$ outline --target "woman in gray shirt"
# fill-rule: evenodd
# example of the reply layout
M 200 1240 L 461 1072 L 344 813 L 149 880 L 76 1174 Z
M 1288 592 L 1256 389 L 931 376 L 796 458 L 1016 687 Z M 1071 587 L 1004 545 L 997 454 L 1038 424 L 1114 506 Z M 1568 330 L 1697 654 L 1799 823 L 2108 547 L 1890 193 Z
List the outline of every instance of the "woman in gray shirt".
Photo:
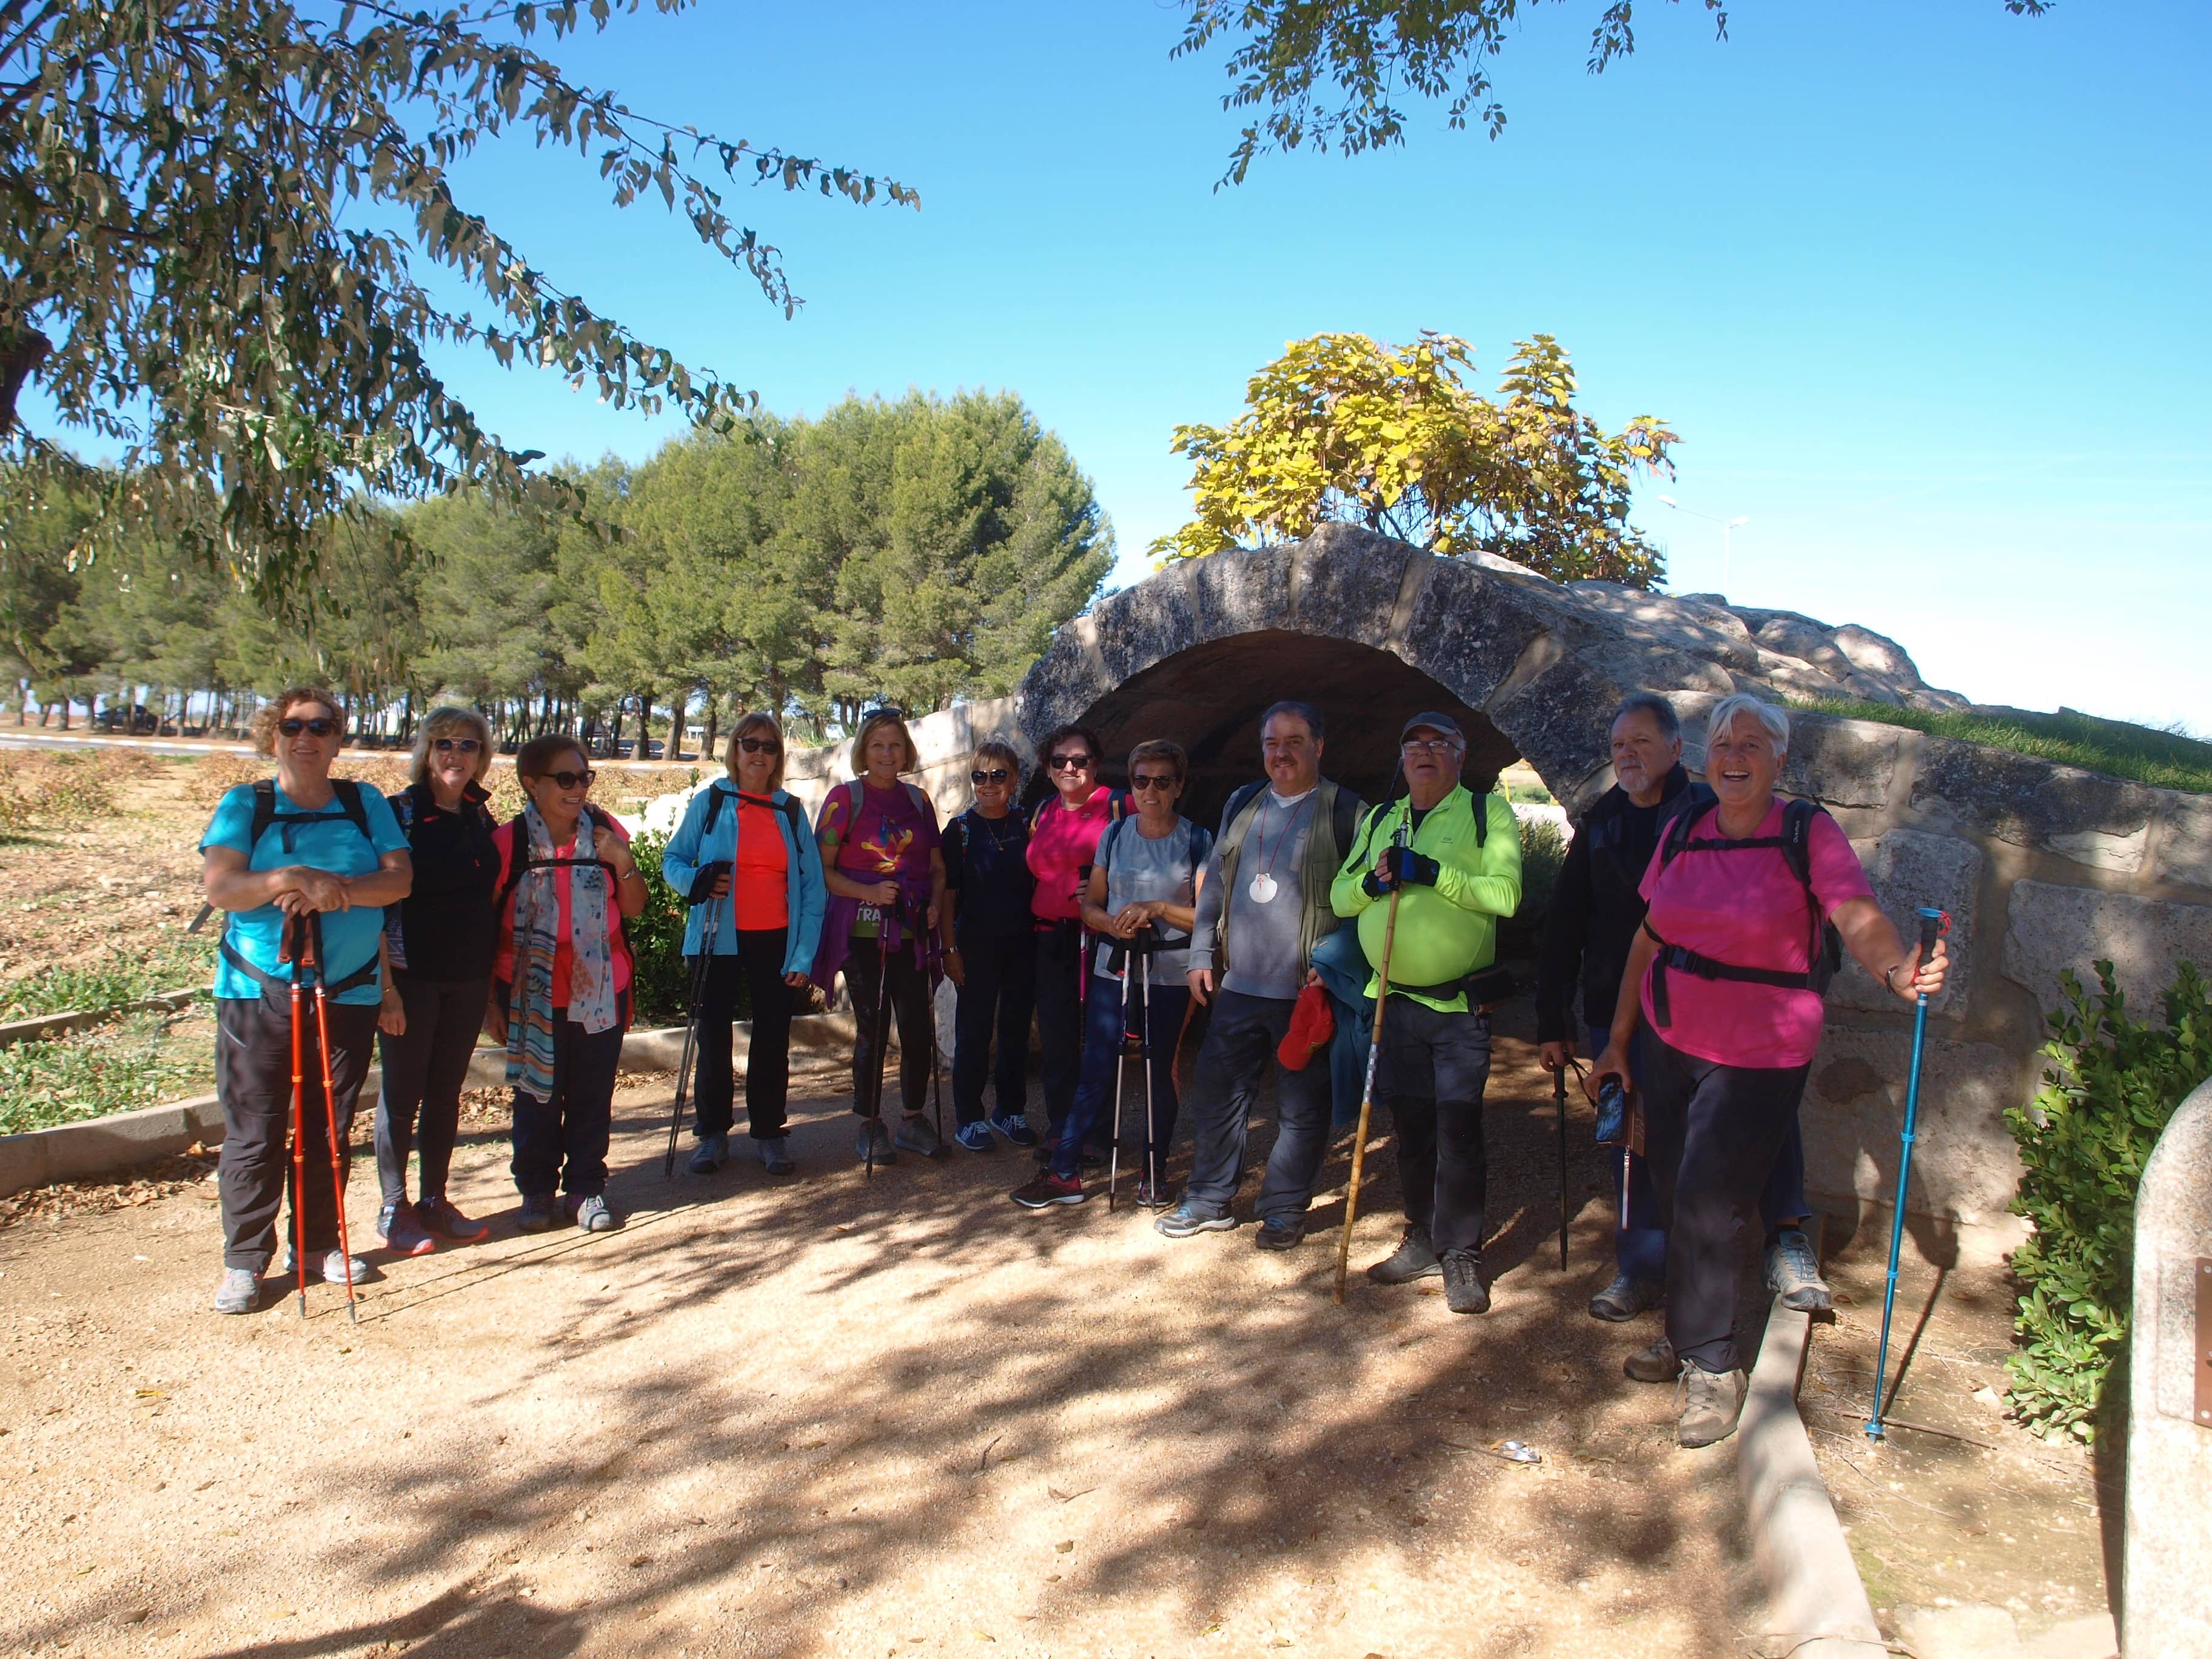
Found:
M 1109 826 L 1100 840 L 1081 907 L 1083 922 L 1095 936 L 1080 1080 L 1071 1111 L 1048 1167 L 1012 1195 L 1026 1208 L 1082 1202 L 1087 1197 L 1079 1173 L 1081 1150 L 1114 1110 L 1119 1069 L 1139 1031 L 1149 1056 L 1151 1092 L 1143 1129 L 1138 1203 L 1148 1208 L 1164 1206 L 1164 1165 L 1179 1108 L 1174 1078 L 1175 1054 L 1191 1004 L 1186 974 L 1199 878 L 1211 848 L 1211 834 L 1175 810 L 1188 775 L 1186 751 L 1170 741 L 1139 744 L 1129 756 L 1130 791 L 1137 811 Z

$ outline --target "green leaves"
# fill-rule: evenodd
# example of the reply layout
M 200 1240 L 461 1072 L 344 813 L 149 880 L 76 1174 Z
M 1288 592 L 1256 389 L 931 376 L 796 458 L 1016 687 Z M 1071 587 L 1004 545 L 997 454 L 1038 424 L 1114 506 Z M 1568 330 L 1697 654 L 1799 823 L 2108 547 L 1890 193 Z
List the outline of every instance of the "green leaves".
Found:
M 2024 1421 L 2091 1440 L 2110 1369 L 2126 1346 L 2131 1301 L 2135 1206 L 2143 1167 L 2175 1108 L 2212 1072 L 2212 1001 L 2196 967 L 2185 963 L 2163 998 L 2164 1025 L 2137 1024 L 2128 1016 L 2109 961 L 2094 963 L 2100 988 L 2086 993 L 2071 971 L 2062 975 L 2062 1005 L 2051 1017 L 2044 1085 L 2030 1105 L 2007 1109 L 2007 1121 L 2019 1144 L 2025 1173 L 2012 1209 L 2028 1218 L 2035 1231 L 2013 1257 L 2013 1273 L 2027 1287 L 2019 1303 L 2014 1330 L 2021 1346 L 2008 1360 L 2013 1409 Z
M 1198 556 L 1247 543 L 1300 539 L 1325 520 L 1348 520 L 1443 554 L 1480 550 L 1505 556 L 1561 581 L 1593 578 L 1649 587 L 1662 573 L 1661 554 L 1626 524 L 1634 473 L 1647 469 L 1671 477 L 1668 451 L 1678 437 L 1656 417 L 1640 416 L 1609 436 L 1572 407 L 1577 382 L 1567 353 L 1547 334 L 1517 343 L 1496 404 L 1467 390 L 1462 376 L 1472 370 L 1472 352 L 1462 339 L 1425 331 L 1414 343 L 1394 348 L 1359 334 L 1323 334 L 1292 343 L 1248 384 L 1248 410 L 1229 427 L 1178 426 L 1171 447 L 1193 459 L 1196 520 L 1151 546 L 1163 558 Z
M 774 246 L 731 219 L 701 157 L 725 179 L 915 206 L 915 192 L 896 181 L 659 120 L 580 83 L 527 43 L 542 23 L 561 38 L 580 27 L 576 5 L 301 10 L 282 0 L 139 0 L 113 7 L 0 1 L 0 457 L 48 484 L 72 475 L 52 434 L 27 432 L 15 419 L 21 382 L 33 374 L 63 422 L 117 445 L 137 494 L 129 520 L 277 602 L 297 592 L 317 557 L 318 538 L 357 492 L 405 500 L 477 488 L 503 501 L 577 510 L 561 481 L 529 470 L 540 456 L 488 434 L 430 364 L 434 349 L 462 344 L 552 369 L 615 406 L 656 413 L 671 402 L 706 429 L 732 430 L 757 408 L 755 396 L 678 360 L 564 291 L 452 191 L 446 169 L 479 144 L 516 131 L 598 161 L 618 206 L 652 192 L 787 315 L 797 307 Z M 492 303 L 488 322 L 444 305 L 412 275 L 413 254 L 440 263 Z M 594 27 L 638 7 L 596 0 Z M 94 528 L 112 541 L 124 520 L 103 512 Z M 31 343 L 58 342 L 42 362 Z

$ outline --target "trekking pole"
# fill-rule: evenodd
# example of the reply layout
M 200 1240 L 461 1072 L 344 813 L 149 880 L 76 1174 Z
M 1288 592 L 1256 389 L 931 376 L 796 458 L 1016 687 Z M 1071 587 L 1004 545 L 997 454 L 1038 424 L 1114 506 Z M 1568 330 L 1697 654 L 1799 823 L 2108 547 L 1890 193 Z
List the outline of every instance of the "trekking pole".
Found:
M 301 1318 L 307 1318 L 305 1228 L 302 1194 L 304 1191 L 304 1085 L 302 1063 L 302 1036 L 303 1017 L 301 976 L 304 970 L 303 924 L 295 918 L 286 923 L 291 935 L 292 978 L 290 988 L 292 1085 L 293 1089 L 292 1140 L 293 1180 L 292 1194 L 296 1287 Z
M 1900 1165 L 1895 1196 L 1872 1413 L 1863 1429 L 1871 1440 L 1885 1438 L 1882 1400 L 1887 1354 L 1897 1283 L 1912 1149 L 1916 1139 L 1917 1113 L 1929 1000 L 1923 991 L 1917 998 L 1908 1085 L 1900 1139 Z M 1948 917 L 1940 908 L 1923 908 L 1918 910 L 1920 939 L 1916 969 L 1926 964 L 1938 939 L 1948 927 Z
M 672 1179 L 687 1090 L 699 1045 L 705 986 L 711 968 L 719 924 L 719 901 L 709 900 L 702 930 L 702 948 L 692 973 L 684 1038 L 681 1052 L 670 1131 L 664 1163 L 664 1179 Z
M 1145 1152 L 1139 1185 L 1139 1201 L 1141 1206 L 1145 1182 L 1151 1182 L 1156 1199 L 1164 1162 L 1157 1147 L 1153 1073 L 1151 1064 L 1149 1013 L 1149 951 L 1138 958 L 1139 982 L 1139 1030 L 1143 1037 L 1142 1051 L 1144 1071 L 1146 1109 L 1146 1130 Z M 1171 1045 L 1170 1065 L 1174 1062 Z
M 1121 1039 L 1118 1048 L 1109 1158 L 1109 1214 L 1114 1212 L 1116 1201 L 1125 1085 L 1132 1037 L 1127 1024 L 1131 969 L 1125 964 L 1123 982 Z M 1080 1154 L 1079 1151 L 1078 1178 L 1080 1178 Z M 1141 1037 L 1138 1038 L 1139 1050 L 1141 1054 Z
M 881 1109 L 890 1017 L 890 952 L 884 939 L 881 918 L 878 924 L 878 945 L 879 984 L 878 1004 L 874 1024 L 875 1078 L 869 1113 L 865 1158 L 865 1176 L 872 1180 L 874 1137 L 882 1122 Z
M 1388 993 L 1401 887 L 1394 879 L 1387 913 L 1384 951 L 1379 969 L 1376 997 L 1347 1191 L 1346 1215 L 1340 1239 L 1334 1298 L 1338 1304 L 1343 1304 L 1350 1250 L 1370 1119 L 1376 1076 Z M 1394 849 L 1404 845 L 1405 828 L 1402 822 L 1393 840 Z
M 1568 1188 L 1567 1103 L 1565 1079 L 1566 1067 L 1564 1063 L 1554 1070 L 1554 1097 L 1557 1121 L 1560 1205 L 1559 1237 L 1559 1261 L 1562 1273 L 1565 1272 L 1568 1265 L 1570 1211 Z
M 315 1009 L 322 1086 L 324 1094 L 339 1252 L 343 1261 L 349 1322 L 357 1324 L 357 1307 L 345 1209 L 344 1170 L 335 1107 L 335 1095 L 327 1014 L 327 974 L 323 949 L 319 913 L 310 913 L 307 920 L 315 987 Z
M 941 1072 L 941 1049 L 938 1040 L 937 993 L 944 980 L 942 942 L 934 929 L 930 930 L 927 940 L 929 970 L 926 975 L 929 993 L 928 1006 L 931 1051 L 931 1070 L 933 1118 L 940 1156 L 947 1152 L 943 1129 Z

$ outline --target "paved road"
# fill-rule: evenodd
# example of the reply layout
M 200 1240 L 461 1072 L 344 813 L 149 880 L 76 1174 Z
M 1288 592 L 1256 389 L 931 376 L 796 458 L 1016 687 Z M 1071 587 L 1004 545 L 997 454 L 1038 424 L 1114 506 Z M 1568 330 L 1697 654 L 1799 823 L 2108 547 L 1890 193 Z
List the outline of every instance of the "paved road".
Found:
M 251 744 L 228 741 L 127 737 L 26 727 L 21 729 L 0 727 L 0 747 L 38 748 L 61 750 L 94 748 L 133 749 L 143 752 L 195 756 L 212 755 L 252 756 Z M 673 761 L 664 759 L 648 761 L 599 759 L 592 763 L 594 769 L 653 769 L 672 765 L 711 765 L 696 755 L 686 754 Z M 407 752 L 402 750 L 351 750 L 350 757 L 398 757 Z M 495 761 L 511 761 L 512 757 L 496 757 Z

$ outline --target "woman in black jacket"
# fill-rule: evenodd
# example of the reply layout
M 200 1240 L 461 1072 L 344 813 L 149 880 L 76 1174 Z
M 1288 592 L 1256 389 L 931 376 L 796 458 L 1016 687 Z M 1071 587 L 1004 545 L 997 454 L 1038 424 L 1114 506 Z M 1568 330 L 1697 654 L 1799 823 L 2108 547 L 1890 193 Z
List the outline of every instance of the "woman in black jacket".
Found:
M 431 1252 L 439 1238 L 471 1243 L 484 1237 L 489 1228 L 459 1212 L 445 1190 L 459 1127 L 459 1099 L 487 1004 L 495 949 L 495 890 L 501 866 L 483 781 L 492 761 L 488 724 L 472 709 L 443 707 L 428 714 L 418 731 L 411 762 L 411 787 L 391 803 L 409 840 L 416 878 L 408 900 L 388 909 L 385 944 L 390 965 L 380 1017 L 382 1084 L 374 1125 L 381 1193 L 377 1230 L 393 1253 L 411 1255 Z M 406 1174 L 410 1148 L 420 1154 L 420 1199 L 408 1201 Z

